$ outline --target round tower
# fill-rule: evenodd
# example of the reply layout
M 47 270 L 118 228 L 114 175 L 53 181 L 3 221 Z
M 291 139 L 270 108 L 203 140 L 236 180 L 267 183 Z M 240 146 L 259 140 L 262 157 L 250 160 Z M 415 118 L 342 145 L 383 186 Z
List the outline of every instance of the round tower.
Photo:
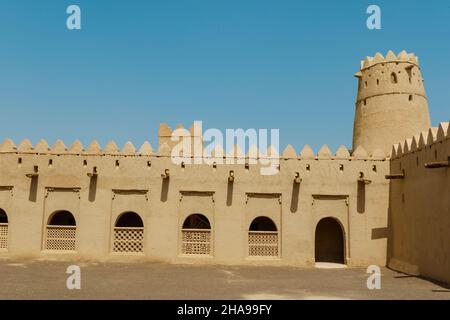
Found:
M 361 68 L 355 75 L 359 80 L 354 123 L 353 140 L 353 151 L 360 145 L 371 155 L 378 148 L 389 155 L 392 145 L 429 128 L 430 124 L 430 119 L 427 100 L 419 65 L 418 58 L 413 54 L 409 54 L 403 51 L 397 56 L 390 50 L 384 58 L 379 52 L 373 57 L 367 57 L 361 64 Z

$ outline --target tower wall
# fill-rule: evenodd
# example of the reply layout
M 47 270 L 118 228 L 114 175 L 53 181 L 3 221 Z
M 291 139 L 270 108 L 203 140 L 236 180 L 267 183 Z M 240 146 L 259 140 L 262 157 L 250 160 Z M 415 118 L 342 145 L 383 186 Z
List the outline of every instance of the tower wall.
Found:
M 390 50 L 385 59 L 379 52 L 374 58 L 369 57 L 361 63 L 361 70 L 355 75 L 359 80 L 353 135 L 353 149 L 362 146 L 370 154 L 379 149 L 386 153 L 390 151 L 392 145 L 429 128 L 430 124 L 428 105 L 422 77 L 417 57 L 404 51 L 396 57 Z

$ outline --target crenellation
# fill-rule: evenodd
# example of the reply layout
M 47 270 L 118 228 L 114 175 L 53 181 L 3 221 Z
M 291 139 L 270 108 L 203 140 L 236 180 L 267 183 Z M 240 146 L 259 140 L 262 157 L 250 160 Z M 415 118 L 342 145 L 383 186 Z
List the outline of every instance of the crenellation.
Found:
M 228 152 L 226 156 L 228 157 L 226 158 L 232 158 L 243 159 L 245 158 L 245 154 L 244 153 L 238 144 L 234 144 Z
M 445 135 L 447 139 L 450 139 L 450 122 L 448 123 L 449 125 L 447 127 L 446 135 Z
M 40 139 L 34 148 L 34 151 L 37 153 L 48 153 L 50 150 L 49 146 L 46 140 L 44 139 Z
M 398 145 L 397 143 L 396 157 L 399 158 L 397 157 L 402 157 L 403 153 L 403 146 L 400 142 Z
M 350 158 L 350 153 L 346 146 L 342 145 L 340 145 L 337 150 L 335 156 L 336 154 L 336 158 L 341 159 L 346 159 Z
M 136 149 L 132 142 L 128 141 L 124 144 L 124 145 L 120 152 L 122 153 L 120 154 L 130 155 L 134 155 L 136 153 Z
M 267 158 L 279 158 L 280 156 L 278 149 L 278 148 L 273 145 L 271 145 L 267 148 L 266 152 L 262 158 L 266 157 Z
M 420 134 L 416 135 L 412 138 L 411 146 L 410 150 L 412 151 L 410 152 L 414 152 L 418 150 L 419 150 L 419 144 L 420 138 Z
M 398 56 L 398 59 L 401 61 L 408 61 L 410 57 L 406 51 L 404 50 L 400 52 Z
M 103 153 L 108 154 L 115 154 L 119 152 L 119 149 L 115 141 L 111 140 L 112 141 L 109 141 L 103 149 Z
M 14 143 L 11 139 L 5 139 L 1 145 L 0 146 L 0 153 L 4 153 L 15 152 L 17 149 L 16 145 Z
M 158 135 L 160 137 L 171 137 L 173 132 L 171 128 L 169 127 L 167 123 L 162 123 L 159 128 Z
M 69 153 L 78 154 L 82 153 L 84 150 L 84 148 L 82 144 L 79 140 L 77 140 L 73 142 L 69 150 Z
M 372 64 L 380 63 L 384 61 L 385 61 L 384 58 L 384 57 L 381 53 L 377 52 L 379 53 L 376 53 L 372 61 L 374 63 Z
M 291 144 L 288 144 L 286 148 L 284 150 L 282 154 L 283 158 L 288 159 L 290 158 L 293 159 L 297 158 L 297 155 L 295 150 Z
M 162 143 L 164 144 L 160 144 L 158 150 L 158 156 L 170 156 L 171 154 L 171 147 L 166 143 Z
M 403 147 L 403 153 L 409 153 L 411 150 L 412 139 L 410 138 L 409 138 L 405 140 Z
M 376 53 L 374 57 L 367 56 L 365 60 L 361 61 L 361 70 L 368 69 L 378 64 L 385 63 L 408 63 L 416 65 L 418 68 L 419 64 L 419 60 L 417 56 L 413 53 L 408 53 L 404 50 L 400 52 L 396 57 L 395 53 L 391 50 L 389 50 L 385 58 L 380 52 Z
M 220 144 L 216 144 L 210 154 L 212 158 L 219 158 L 223 159 L 225 156 L 225 152 L 223 148 Z M 249 150 L 249 156 L 257 158 L 258 156 L 258 150 L 256 146 L 254 145 L 252 145 Z
M 353 151 L 352 156 L 357 159 L 363 159 L 368 157 L 368 153 L 367 152 L 362 146 L 359 146 Z
M 419 149 L 422 149 L 426 147 L 428 139 L 429 132 L 427 129 L 427 131 L 423 131 L 420 133 L 419 146 L 418 144 Z
M 404 155 L 412 153 L 419 152 L 425 149 L 430 148 L 437 143 L 445 141 L 449 138 L 447 133 L 448 133 L 450 122 L 441 122 L 438 127 L 432 127 L 427 130 L 415 135 L 410 138 L 405 139 L 402 143 L 396 144 L 393 146 L 393 150 L 391 153 L 391 158 L 398 158 Z
M 249 148 L 246 155 L 246 158 L 250 160 L 250 159 L 255 160 L 259 158 L 259 152 L 258 148 L 256 144 L 252 144 Z M 222 149 L 220 145 L 217 145 L 214 147 L 219 147 L 219 153 Z M 210 155 L 214 157 L 214 150 L 216 149 L 213 149 Z M 223 156 L 223 152 L 222 150 L 222 154 Z M 294 151 L 295 153 L 295 150 Z
M 310 159 L 314 159 L 315 157 L 314 151 L 312 149 L 307 143 L 302 149 L 299 155 L 301 157 L 299 158 Z
M 428 146 L 432 145 L 436 140 L 437 139 L 437 135 L 438 127 L 431 127 L 430 129 L 429 127 L 426 143 Z
M 78 139 L 68 148 L 61 139 L 57 139 L 51 148 L 43 138 L 33 147 L 29 140 L 25 138 L 17 148 L 11 139 L 5 139 L 0 146 L 0 152 L 5 153 L 10 152 L 39 154 L 44 155 L 48 154 L 69 155 L 73 154 L 94 156 L 97 155 L 101 156 L 110 155 L 120 156 L 127 155 L 168 156 L 172 156 L 172 147 L 165 143 L 161 145 L 155 154 L 150 143 L 146 140 L 138 150 L 131 141 L 127 141 L 121 149 L 117 146 L 116 142 L 112 140 L 108 141 L 103 149 L 97 141 L 93 139 L 86 150 Z M 340 145 L 334 155 L 331 150 L 325 143 L 316 154 L 309 145 L 305 145 L 298 155 L 292 145 L 288 144 L 280 155 L 277 148 L 271 144 L 265 152 L 261 152 L 256 145 L 251 145 L 246 155 L 242 150 L 238 144 L 234 144 L 226 155 L 223 149 L 220 145 L 215 145 L 213 149 L 207 155 L 203 145 L 201 148 L 201 157 L 206 158 L 217 157 L 215 156 L 241 159 L 248 158 L 260 159 L 271 158 L 298 159 L 348 159 L 353 157 L 360 158 L 385 158 L 385 155 L 380 148 L 370 155 L 362 147 L 358 148 L 351 156 L 349 151 L 344 145 Z
M 325 143 L 320 149 L 317 154 L 317 157 L 320 159 L 328 159 L 332 158 L 333 155 L 331 151 L 327 145 Z
M 54 154 L 64 154 L 68 152 L 67 148 L 62 140 L 58 139 L 57 139 L 52 147 L 51 146 L 50 152 Z
M 394 144 L 391 149 L 390 158 L 392 159 L 397 157 L 397 154 L 398 144 Z
M 440 122 L 438 129 L 436 141 L 437 140 L 438 142 L 443 141 L 447 138 L 447 134 L 449 131 L 449 122 Z
M 100 144 L 95 140 L 93 140 L 89 145 L 87 149 L 85 150 L 84 154 L 96 155 L 100 154 L 102 149 L 101 148 Z
M 396 55 L 394 54 L 392 50 L 389 50 L 385 58 L 386 62 L 394 62 L 398 60 Z
M 153 153 L 153 149 L 151 145 L 148 141 L 145 141 L 142 145 L 139 150 L 139 153 L 142 155 L 152 155 Z
M 24 139 L 20 144 L 18 148 L 18 151 L 21 152 L 31 152 L 33 151 L 33 147 L 31 143 L 28 139 Z

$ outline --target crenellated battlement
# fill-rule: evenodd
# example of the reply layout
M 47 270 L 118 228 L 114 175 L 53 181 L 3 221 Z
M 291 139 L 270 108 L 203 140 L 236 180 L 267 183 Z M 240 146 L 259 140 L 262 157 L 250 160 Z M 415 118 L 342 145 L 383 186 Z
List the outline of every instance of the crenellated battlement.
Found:
M 42 138 L 34 147 L 28 139 L 24 139 L 18 146 L 10 139 L 5 139 L 0 145 L 0 154 L 10 153 L 23 154 L 50 155 L 61 155 L 112 156 L 140 156 L 171 157 L 172 146 L 165 143 L 160 144 L 158 150 L 153 150 L 152 146 L 147 140 L 142 144 L 139 149 L 136 149 L 133 143 L 129 141 L 124 144 L 122 148 L 118 147 L 115 141 L 111 140 L 103 148 L 95 139 L 86 147 L 78 140 L 72 143 L 68 148 L 63 141 L 59 139 L 51 146 Z M 316 153 L 307 143 L 298 153 L 291 144 L 287 145 L 283 151 L 279 154 L 275 147 L 269 145 L 268 150 L 261 151 L 253 144 L 245 154 L 241 149 L 240 146 L 235 144 L 230 152 L 225 152 L 222 146 L 218 145 L 210 152 L 203 152 L 202 157 L 207 158 L 216 157 L 257 159 L 262 158 L 299 159 L 313 159 L 317 160 L 328 159 L 361 159 L 384 160 L 387 156 L 380 148 L 370 154 L 361 146 L 357 148 L 352 152 L 343 145 L 340 145 L 338 149 L 333 153 L 325 143 Z M 166 126 L 162 128 L 166 134 L 168 131 Z
M 360 70 L 362 71 L 371 67 L 377 64 L 388 63 L 405 63 L 412 64 L 419 67 L 419 58 L 413 53 L 407 53 L 404 49 L 397 56 L 393 51 L 389 50 L 385 57 L 380 53 L 376 53 L 374 57 L 368 56 L 365 59 L 361 61 Z
M 450 122 L 441 122 L 438 127 L 433 127 L 401 142 L 397 143 L 392 146 L 391 154 L 391 158 L 400 158 L 403 156 L 423 150 L 431 147 L 446 140 L 450 140 Z
M 103 149 L 95 139 L 85 148 L 80 141 L 76 140 L 68 149 L 63 141 L 58 139 L 51 148 L 45 139 L 41 139 L 34 147 L 28 139 L 24 139 L 17 147 L 11 139 L 6 139 L 0 146 L 0 153 L 10 153 L 33 154 L 46 154 L 69 155 L 139 155 L 149 155 L 153 154 L 153 150 L 151 144 L 147 141 L 142 144 L 139 150 L 136 149 L 132 142 L 128 141 L 124 145 L 120 150 L 114 141 L 109 141 Z
M 414 54 L 409 54 L 404 51 L 397 56 L 390 50 L 385 59 L 379 52 L 373 57 L 367 57 L 361 64 L 361 69 L 354 75 L 359 79 L 357 104 L 370 105 L 370 98 L 376 97 L 382 95 L 405 94 L 405 101 L 411 103 L 414 99 L 413 95 L 426 99 L 426 95 L 423 83 L 423 79 L 420 70 L 418 59 Z

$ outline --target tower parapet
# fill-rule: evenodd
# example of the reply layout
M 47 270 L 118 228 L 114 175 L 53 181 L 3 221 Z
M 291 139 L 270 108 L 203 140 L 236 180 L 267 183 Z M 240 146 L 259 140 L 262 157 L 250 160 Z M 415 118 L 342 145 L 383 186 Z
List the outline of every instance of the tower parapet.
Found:
M 373 153 L 376 149 L 380 149 L 389 154 L 392 145 L 431 127 L 427 99 L 424 87 L 418 59 L 414 54 L 403 51 L 397 56 L 390 50 L 385 57 L 379 53 L 362 61 L 360 70 L 355 75 L 359 81 L 354 124 L 353 141 L 353 150 L 362 145 L 369 154 Z

